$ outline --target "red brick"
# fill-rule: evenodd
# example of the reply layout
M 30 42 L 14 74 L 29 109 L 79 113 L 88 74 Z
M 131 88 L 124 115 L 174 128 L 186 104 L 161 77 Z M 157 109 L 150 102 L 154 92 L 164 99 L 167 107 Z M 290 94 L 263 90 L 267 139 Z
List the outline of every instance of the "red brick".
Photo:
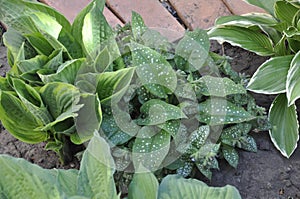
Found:
M 249 4 L 242 0 L 223 0 L 224 2 L 232 13 L 236 15 L 240 15 L 252 12 L 265 12 L 264 10 L 260 8 Z
M 227 8 L 225 4 L 220 0 L 169 0 L 172 5 L 175 9 L 180 17 L 189 29 L 201 28 L 204 29 L 208 28 L 214 25 L 215 20 L 220 16 L 232 15 L 231 14 L 231 13 Z
M 172 40 L 180 37 L 183 35 L 185 30 L 181 24 L 161 5 L 158 0 L 107 0 L 107 3 L 111 10 L 114 10 L 114 13 L 118 13 L 119 16 L 123 21 L 128 22 L 131 20 L 131 15 L 132 11 L 139 13 L 143 18 L 147 26 L 156 29 L 162 33 L 163 35 L 167 36 Z
M 87 4 L 91 2 L 91 0 L 40 0 L 43 2 L 54 8 L 65 15 L 67 19 L 71 22 L 73 22 L 73 21 L 77 15 Z M 114 26 L 118 24 L 122 24 L 122 23 L 111 11 L 106 8 L 104 10 L 104 15 L 106 16 L 107 20 L 110 24 L 110 25 Z

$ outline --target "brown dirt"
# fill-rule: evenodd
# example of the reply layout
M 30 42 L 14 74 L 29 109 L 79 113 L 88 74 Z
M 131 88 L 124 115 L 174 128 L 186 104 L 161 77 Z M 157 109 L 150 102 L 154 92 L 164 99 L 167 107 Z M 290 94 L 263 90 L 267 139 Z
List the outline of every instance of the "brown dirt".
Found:
M 274 147 L 271 142 L 267 132 L 261 133 L 253 133 L 258 145 L 258 153 L 251 153 L 240 150 L 240 162 L 237 169 L 232 168 L 222 160 L 220 166 L 220 171 L 214 171 L 212 182 L 209 182 L 201 176 L 199 178 L 211 185 L 216 186 L 222 186 L 229 184 L 236 186 L 240 192 L 243 199 L 300 199 L 300 149 L 297 149 L 290 159 L 283 158 L 278 151 Z M 23 143 L 14 138 L 6 131 L 2 128 L 0 132 L 0 154 L 8 154 L 17 157 L 21 157 L 26 159 L 45 168 L 78 168 L 80 163 L 76 160 L 65 166 L 61 165 L 58 158 L 54 152 L 44 150 L 45 143 L 33 145 Z M 237 71 L 245 72 L 251 75 L 256 69 L 265 59 L 244 51 L 238 48 L 234 48 L 226 44 L 224 48 L 227 55 L 233 57 L 232 64 Z M 6 62 L 6 49 L 0 45 L 0 73 L 3 77 L 9 68 Z M 266 97 L 256 96 L 259 104 L 264 105 L 268 108 L 271 102 L 272 97 Z M 212 50 L 220 52 L 221 47 L 213 43 Z

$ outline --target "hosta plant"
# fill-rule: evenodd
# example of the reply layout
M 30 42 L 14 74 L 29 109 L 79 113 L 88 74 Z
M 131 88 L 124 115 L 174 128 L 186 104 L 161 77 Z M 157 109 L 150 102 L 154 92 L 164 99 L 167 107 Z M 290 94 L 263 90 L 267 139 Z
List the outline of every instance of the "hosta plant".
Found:
M 278 95 L 271 105 L 269 112 L 269 118 L 271 125 L 270 134 L 272 141 L 284 156 L 290 157 L 296 148 L 299 137 L 299 126 L 297 118 L 296 107 L 295 103 L 300 95 L 299 84 L 300 86 L 299 72 L 300 56 L 299 52 L 300 40 L 300 5 L 298 1 L 284 0 L 273 0 L 268 2 L 261 0 L 247 0 L 248 3 L 258 6 L 265 10 L 265 13 L 252 13 L 239 16 L 228 16 L 217 19 L 216 26 L 209 31 L 210 38 L 218 40 L 222 42 L 226 41 L 233 45 L 238 46 L 262 56 L 271 57 L 266 62 L 261 65 L 251 79 L 247 87 L 250 90 L 257 93 L 270 94 L 276 94 Z
M 84 152 L 79 171 L 74 169 L 66 170 L 55 169 L 47 170 L 28 162 L 23 159 L 14 158 L 6 155 L 0 155 L 0 161 L 1 165 L 0 170 L 2 176 L 0 180 L 0 197 L 4 199 L 12 198 L 19 199 L 26 198 L 37 199 L 41 198 L 48 199 L 59 199 L 63 198 L 74 199 L 88 199 L 92 198 L 103 199 L 114 199 L 123 198 L 117 192 L 113 176 L 115 169 L 114 161 L 111 155 L 109 146 L 103 138 L 99 137 L 98 132 L 91 140 L 85 152 Z M 215 199 L 242 199 L 237 189 L 229 185 L 219 188 L 209 187 L 204 183 L 200 181 L 192 179 L 185 179 L 179 176 L 174 175 L 170 175 L 164 178 L 160 185 L 155 177 L 152 173 L 144 171 L 145 172 L 135 174 L 129 188 L 128 199 L 166 199 L 170 198 L 175 199 L 187 198 L 192 199 L 196 199 L 200 197 L 204 199 L 214 198 Z
M 61 14 L 46 6 L 39 3 L 15 0 L 0 0 L 1 4 L 0 13 L 1 21 L 7 25 L 8 29 L 4 36 L 4 42 L 8 49 L 9 63 L 12 67 L 5 78 L 0 78 L 0 119 L 7 130 L 21 141 L 33 143 L 48 141 L 46 148 L 56 150 L 64 159 L 75 152 L 71 146 L 75 144 L 80 146 L 91 138 L 95 129 L 109 144 L 119 173 L 126 172 L 130 173 L 141 167 L 151 171 L 156 171 L 157 176 L 165 176 L 162 174 L 176 172 L 184 176 L 192 175 L 196 168 L 207 177 L 211 178 L 211 169 L 218 169 L 217 158 L 223 157 L 235 168 L 238 163 L 237 148 L 253 151 L 257 151 L 254 139 L 248 133 L 254 129 L 258 130 L 267 128 L 263 109 L 256 106 L 254 99 L 247 93 L 244 87 L 245 78 L 231 70 L 227 58 L 215 54 L 209 51 L 210 44 L 206 31 L 200 30 L 188 32 L 178 41 L 173 43 L 155 31 L 146 27 L 141 16 L 133 12 L 131 24 L 115 29 L 111 28 L 102 13 L 105 1 L 95 0 L 79 13 L 72 25 Z

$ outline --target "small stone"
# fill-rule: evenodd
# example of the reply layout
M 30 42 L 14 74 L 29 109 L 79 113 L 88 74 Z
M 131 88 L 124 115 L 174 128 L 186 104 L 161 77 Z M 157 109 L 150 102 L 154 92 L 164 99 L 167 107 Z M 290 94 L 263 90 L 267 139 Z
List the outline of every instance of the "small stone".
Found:
M 70 167 L 73 168 L 75 168 L 75 164 L 74 163 L 70 163 Z

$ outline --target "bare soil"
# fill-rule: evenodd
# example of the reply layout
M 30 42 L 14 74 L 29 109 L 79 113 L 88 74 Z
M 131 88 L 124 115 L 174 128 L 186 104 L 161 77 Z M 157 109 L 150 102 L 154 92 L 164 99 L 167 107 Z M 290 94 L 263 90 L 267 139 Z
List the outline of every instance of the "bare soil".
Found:
M 211 182 L 208 182 L 203 176 L 199 176 L 199 179 L 204 181 L 213 186 L 223 186 L 227 184 L 234 185 L 240 192 L 243 199 L 300 199 L 300 149 L 299 147 L 289 160 L 285 158 L 274 148 L 266 131 L 261 133 L 252 133 L 257 142 L 259 152 L 255 153 L 240 151 L 240 162 L 237 169 L 231 167 L 222 160 L 220 166 L 220 171 L 215 171 Z M 20 157 L 46 168 L 79 168 L 79 161 L 75 159 L 67 165 L 61 165 L 57 156 L 54 152 L 44 150 L 45 143 L 33 145 L 24 143 L 19 141 L 13 137 L 2 127 L 0 129 L 0 154 L 8 154 L 16 157 Z M 224 45 L 225 54 L 233 58 L 232 63 L 235 70 L 252 75 L 258 66 L 266 60 L 251 53 L 244 51 L 239 48 L 235 48 L 228 45 Z M 0 75 L 5 77 L 5 73 L 10 68 L 7 64 L 5 47 L 0 46 Z M 255 95 L 258 103 L 268 109 L 274 96 L 269 96 Z M 212 50 L 221 53 L 223 48 L 213 42 Z

